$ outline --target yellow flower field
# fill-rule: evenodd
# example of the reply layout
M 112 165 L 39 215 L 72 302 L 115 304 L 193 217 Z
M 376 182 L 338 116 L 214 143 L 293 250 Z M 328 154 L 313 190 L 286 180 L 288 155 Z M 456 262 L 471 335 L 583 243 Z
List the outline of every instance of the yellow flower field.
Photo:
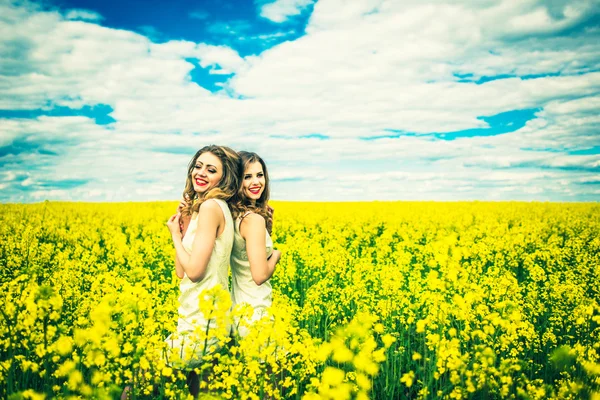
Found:
M 283 254 L 272 281 L 274 292 L 273 318 L 261 320 L 243 340 L 231 340 L 225 331 L 197 332 L 196 343 L 206 343 L 209 336 L 217 338 L 222 347 L 197 370 L 201 398 L 250 399 L 375 399 L 430 398 L 475 399 L 523 398 L 600 399 L 600 204 L 379 202 L 361 203 L 276 203 L 273 241 Z M 28 205 L 0 205 L 0 399 L 117 398 L 128 384 L 131 398 L 190 398 L 185 373 L 167 362 L 178 357 L 165 351 L 164 340 L 176 327 L 178 284 L 173 265 L 174 252 L 165 223 L 176 207 L 176 202 L 91 204 L 50 202 Z M 229 294 L 215 289 L 200 300 L 202 309 L 216 322 L 236 319 L 248 309 L 230 309 Z

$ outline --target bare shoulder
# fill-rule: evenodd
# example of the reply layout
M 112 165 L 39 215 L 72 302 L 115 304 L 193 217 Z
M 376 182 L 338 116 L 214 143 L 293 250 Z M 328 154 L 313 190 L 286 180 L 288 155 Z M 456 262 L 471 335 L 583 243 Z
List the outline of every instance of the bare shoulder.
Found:
M 199 213 L 205 215 L 214 215 L 216 216 L 223 215 L 223 211 L 218 203 L 215 199 L 211 199 L 204 201 L 200 206 Z
M 266 224 L 265 220 L 261 215 L 254 213 L 250 213 L 241 220 L 240 227 L 240 233 L 244 239 L 249 235 L 257 234 L 266 229 Z
M 250 226 L 259 225 L 265 226 L 265 218 L 260 215 L 253 212 L 243 218 L 241 224 L 252 225 Z

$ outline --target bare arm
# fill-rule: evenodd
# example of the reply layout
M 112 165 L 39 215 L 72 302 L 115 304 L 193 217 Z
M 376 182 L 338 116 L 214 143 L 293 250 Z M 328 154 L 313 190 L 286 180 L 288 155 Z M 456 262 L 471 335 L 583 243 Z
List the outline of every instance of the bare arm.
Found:
M 267 260 L 266 249 L 266 230 L 265 221 L 263 217 L 257 214 L 250 214 L 243 219 L 240 225 L 240 233 L 246 242 L 246 250 L 248 257 L 252 279 L 257 285 L 261 285 L 271 277 L 278 259 L 271 261 Z
M 182 242 L 181 233 L 179 229 L 179 214 L 174 215 L 172 226 L 168 224 L 171 231 L 177 258 L 176 267 L 177 269 L 177 261 L 185 274 L 194 282 L 202 280 L 206 273 L 206 269 L 212 252 L 219 228 L 224 222 L 224 217 L 220 207 L 215 201 L 207 201 L 201 205 L 197 219 L 198 226 L 192 247 L 192 251 L 189 255 L 183 246 Z
M 178 258 L 176 254 L 175 259 L 175 266 L 176 274 L 179 279 L 183 279 L 184 275 L 184 271 Z

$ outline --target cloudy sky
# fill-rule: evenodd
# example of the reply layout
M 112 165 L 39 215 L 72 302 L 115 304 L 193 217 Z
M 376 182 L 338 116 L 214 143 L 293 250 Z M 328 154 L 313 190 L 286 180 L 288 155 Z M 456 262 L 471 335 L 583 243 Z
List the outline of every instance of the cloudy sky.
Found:
M 0 0 L 0 202 L 34 202 L 44 200 L 113 201 L 178 199 L 182 193 L 187 162 L 198 148 L 213 143 L 258 152 L 267 162 L 272 180 L 272 197 L 281 200 L 495 200 L 600 201 L 600 0 L 316 0 L 210 0 L 149 2 L 144 0 L 47 0 L 35 2 Z

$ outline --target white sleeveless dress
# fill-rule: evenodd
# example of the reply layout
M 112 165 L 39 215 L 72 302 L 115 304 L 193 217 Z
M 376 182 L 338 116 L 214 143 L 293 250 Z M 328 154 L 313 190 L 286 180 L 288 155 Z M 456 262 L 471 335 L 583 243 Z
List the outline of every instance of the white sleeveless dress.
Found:
M 220 206 L 224 216 L 225 224 L 224 230 L 216 239 L 206 270 L 205 278 L 200 281 L 192 282 L 185 274 L 180 283 L 179 316 L 176 333 L 169 336 L 166 341 L 171 350 L 171 357 L 167 357 L 170 364 L 180 367 L 193 368 L 201 363 L 203 354 L 210 353 L 211 349 L 216 350 L 217 340 L 209 336 L 209 341 L 200 343 L 198 336 L 192 332 L 206 332 L 206 327 L 215 327 L 215 320 L 206 320 L 199 308 L 199 298 L 204 290 L 220 285 L 224 290 L 229 291 L 228 278 L 228 269 L 233 243 L 234 229 L 232 216 L 226 202 L 219 199 L 212 199 L 206 201 L 216 201 Z M 192 219 L 182 242 L 183 246 L 189 254 L 192 250 L 192 246 L 198 226 L 197 213 Z M 229 331 L 229 326 L 225 328 Z
M 249 214 L 249 212 L 236 219 L 232 253 L 230 262 L 232 275 L 232 289 L 231 293 L 233 305 L 246 303 L 253 307 L 253 314 L 249 322 L 257 321 L 263 316 L 272 303 L 272 288 L 269 279 L 261 285 L 257 285 L 252 278 L 250 267 L 246 250 L 246 242 L 239 232 L 240 225 L 242 218 Z M 266 256 L 270 257 L 273 252 L 273 242 L 268 232 L 266 232 Z M 237 333 L 242 337 L 246 336 L 248 332 L 247 328 L 240 325 Z

